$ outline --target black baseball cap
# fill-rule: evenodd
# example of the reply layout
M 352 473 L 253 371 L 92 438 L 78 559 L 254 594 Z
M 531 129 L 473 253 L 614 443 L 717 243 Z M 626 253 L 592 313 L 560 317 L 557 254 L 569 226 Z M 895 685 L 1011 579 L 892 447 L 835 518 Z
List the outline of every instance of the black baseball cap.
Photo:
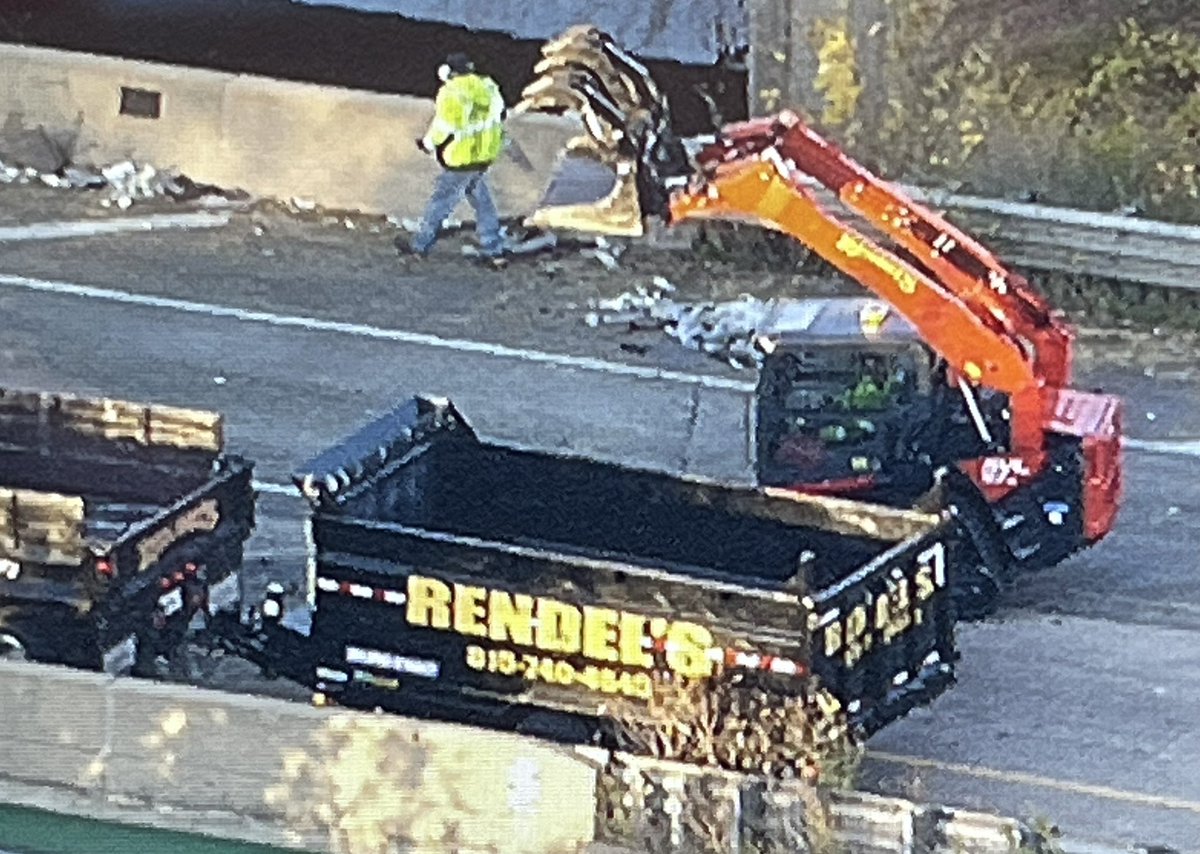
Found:
M 460 52 L 454 52 L 447 56 L 444 63 L 453 73 L 460 74 L 466 74 L 472 72 L 475 68 L 474 63 L 466 53 Z

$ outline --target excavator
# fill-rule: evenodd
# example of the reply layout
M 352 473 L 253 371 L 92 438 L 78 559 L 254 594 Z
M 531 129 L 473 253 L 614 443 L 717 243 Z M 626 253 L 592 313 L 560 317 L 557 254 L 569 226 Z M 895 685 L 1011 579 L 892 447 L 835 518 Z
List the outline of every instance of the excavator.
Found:
M 640 62 L 594 26 L 576 26 L 546 44 L 516 110 L 577 116 L 586 130 L 567 144 L 566 159 L 586 165 L 565 195 L 550 185 L 544 203 L 526 221 L 535 228 L 638 238 L 656 222 L 671 226 L 694 220 L 742 221 L 764 226 L 794 238 L 869 292 L 861 298 L 798 301 L 799 324 L 756 336 L 759 353 L 755 469 L 764 491 L 836 494 L 902 506 L 942 506 L 958 517 L 978 559 L 954 581 L 960 616 L 977 619 L 993 612 L 1000 589 L 1023 571 L 1049 567 L 1105 537 L 1113 528 L 1120 500 L 1122 404 L 1116 396 L 1071 387 L 1074 329 L 1028 282 L 951 223 L 859 164 L 791 111 L 726 125 L 710 138 L 683 141 L 672 133 L 668 101 Z

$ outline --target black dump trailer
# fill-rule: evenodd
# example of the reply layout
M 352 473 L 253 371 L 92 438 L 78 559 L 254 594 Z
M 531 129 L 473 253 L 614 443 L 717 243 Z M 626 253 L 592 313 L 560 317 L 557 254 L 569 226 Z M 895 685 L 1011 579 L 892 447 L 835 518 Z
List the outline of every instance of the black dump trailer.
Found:
M 295 479 L 311 505 L 310 626 L 306 635 L 285 627 L 278 598 L 246 611 L 237 650 L 271 670 L 300 680 L 329 702 L 488 725 L 572 741 L 601 741 L 612 734 L 614 709 L 649 709 L 661 686 L 732 680 L 793 697 L 817 686 L 826 704 L 861 732 L 870 732 L 936 696 L 953 683 L 955 614 L 946 586 L 960 544 L 948 516 L 718 483 L 483 441 L 449 401 L 415 397 L 317 457 Z
M 254 525 L 252 467 L 241 459 L 223 455 L 223 425 L 220 416 L 206 411 L 41 393 L 0 390 L 0 653 L 116 673 L 151 669 L 174 651 L 194 617 L 239 605 L 238 575 L 244 544 Z

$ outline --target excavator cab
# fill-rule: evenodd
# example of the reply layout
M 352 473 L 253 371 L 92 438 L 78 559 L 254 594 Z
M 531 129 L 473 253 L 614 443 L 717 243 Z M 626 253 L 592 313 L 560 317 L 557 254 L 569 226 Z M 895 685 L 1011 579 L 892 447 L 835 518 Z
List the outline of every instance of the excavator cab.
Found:
M 811 493 L 851 494 L 888 504 L 908 505 L 930 489 L 937 467 L 976 457 L 1007 444 L 1003 395 L 986 395 L 980 403 L 994 431 L 982 437 L 962 397 L 944 383 L 945 364 L 920 344 L 892 347 L 854 342 L 807 341 L 779 344 L 762 359 L 756 391 L 755 466 L 758 482 L 765 486 L 790 488 Z
M 926 354 L 906 349 L 868 350 L 849 344 L 780 346 L 764 358 L 757 390 L 757 478 L 762 485 L 800 488 L 810 491 L 839 493 L 873 491 L 897 479 L 906 480 L 914 425 L 927 421 L 930 399 L 928 384 L 917 379 L 929 375 Z
M 898 505 L 908 505 L 932 488 L 935 468 L 953 462 L 947 455 L 968 459 L 981 453 L 983 441 L 961 395 L 946 383 L 946 363 L 930 350 L 911 325 L 872 300 L 859 298 L 800 300 L 792 316 L 802 318 L 802 324 L 778 329 L 755 340 L 761 356 L 756 394 L 755 465 L 758 482 L 765 486 L 789 488 L 812 493 L 849 494 Z M 980 414 L 989 421 L 989 439 L 1005 441 L 1002 401 L 989 395 L 982 400 Z

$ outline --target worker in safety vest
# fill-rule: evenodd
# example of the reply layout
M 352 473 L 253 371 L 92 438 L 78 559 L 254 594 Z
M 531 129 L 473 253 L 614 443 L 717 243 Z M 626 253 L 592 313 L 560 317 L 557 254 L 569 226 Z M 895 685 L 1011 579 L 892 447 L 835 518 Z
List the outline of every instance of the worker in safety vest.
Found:
M 440 226 L 465 196 L 476 213 L 476 230 L 484 258 L 493 266 L 503 266 L 504 247 L 497 210 L 486 180 L 486 171 L 500 155 L 504 142 L 505 105 L 498 85 L 490 78 L 476 72 L 474 64 L 464 53 L 450 54 L 438 70 L 442 85 L 436 97 L 435 116 L 426 134 L 416 142 L 421 150 L 436 157 L 442 168 L 429 199 L 419 231 L 409 239 L 405 236 L 397 237 L 396 244 L 400 251 L 423 257 L 429 253 L 437 239 Z

